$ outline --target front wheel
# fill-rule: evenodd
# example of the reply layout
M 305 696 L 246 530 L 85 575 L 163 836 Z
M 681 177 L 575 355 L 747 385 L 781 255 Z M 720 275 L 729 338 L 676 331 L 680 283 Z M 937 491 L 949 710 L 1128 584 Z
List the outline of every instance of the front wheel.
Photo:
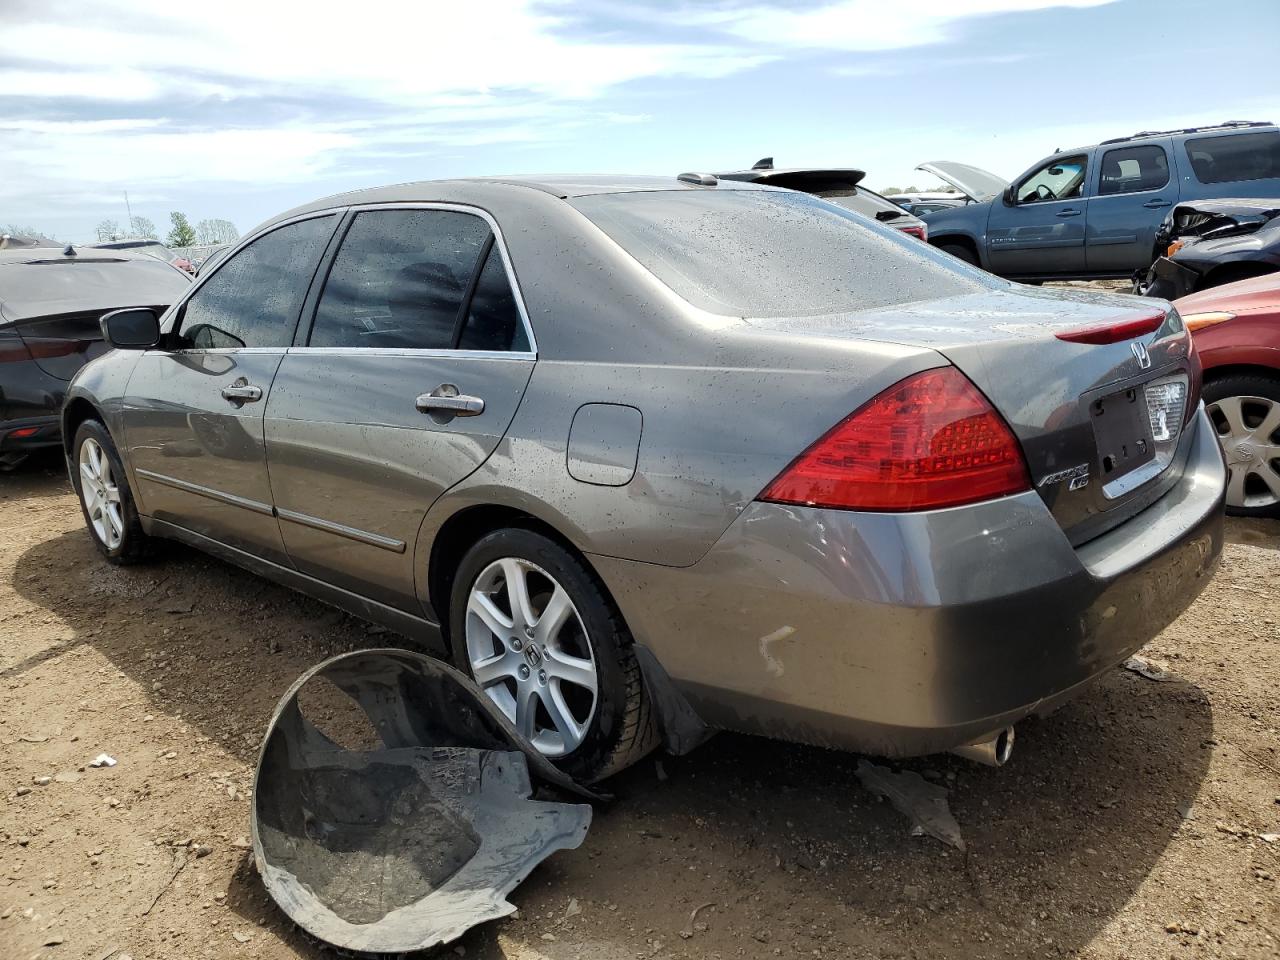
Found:
M 102 424 L 95 420 L 86 420 L 77 430 L 72 447 L 71 476 L 90 535 L 98 549 L 109 562 L 120 564 L 133 563 L 149 557 L 154 551 L 153 542 L 142 529 L 124 469 L 110 434 Z
M 1280 517 L 1280 379 L 1257 375 L 1232 375 L 1204 384 L 1203 395 L 1207 412 L 1216 430 L 1228 467 L 1227 512 L 1234 515 L 1256 517 Z
M 450 603 L 450 635 L 455 663 L 468 673 L 531 744 L 574 779 L 592 783 L 635 763 L 656 746 L 657 734 L 628 629 L 589 569 L 566 549 L 543 535 L 525 529 L 506 529 L 487 534 L 468 551 L 459 566 Z

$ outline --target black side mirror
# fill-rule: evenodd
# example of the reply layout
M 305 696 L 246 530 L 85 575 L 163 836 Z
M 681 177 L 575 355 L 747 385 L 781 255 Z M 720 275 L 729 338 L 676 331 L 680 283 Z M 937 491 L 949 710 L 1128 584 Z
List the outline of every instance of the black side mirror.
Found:
M 1003 190 L 1003 201 L 1006 206 L 1012 206 L 1016 204 L 1015 190 L 1014 186 L 1011 184 Z
M 110 312 L 100 317 L 100 325 L 105 340 L 112 346 L 119 349 L 145 350 L 156 346 L 160 339 L 159 319 L 153 310 L 146 308 L 127 308 Z

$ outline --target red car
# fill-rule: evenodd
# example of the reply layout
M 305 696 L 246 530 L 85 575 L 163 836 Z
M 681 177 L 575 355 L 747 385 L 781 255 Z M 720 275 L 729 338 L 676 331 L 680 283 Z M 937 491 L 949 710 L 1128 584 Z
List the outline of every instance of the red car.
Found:
M 1203 397 L 1223 448 L 1229 470 L 1227 498 L 1228 512 L 1246 516 L 1280 517 L 1280 274 L 1274 273 L 1201 291 L 1173 301 L 1192 334 L 1204 368 Z

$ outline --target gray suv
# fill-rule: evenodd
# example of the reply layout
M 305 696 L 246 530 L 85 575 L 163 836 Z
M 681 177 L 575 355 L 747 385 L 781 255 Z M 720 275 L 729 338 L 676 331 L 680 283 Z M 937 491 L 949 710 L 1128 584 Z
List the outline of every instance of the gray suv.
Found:
M 1006 278 L 1023 280 L 1127 278 L 1153 263 L 1156 231 L 1172 206 L 1181 201 L 1220 197 L 1280 197 L 1280 131 L 1271 123 L 1231 122 L 1218 125 L 1161 132 L 1145 132 L 1092 146 L 1055 152 L 1009 183 L 975 167 L 940 160 L 918 167 L 958 187 L 973 203 L 926 215 L 930 244 Z

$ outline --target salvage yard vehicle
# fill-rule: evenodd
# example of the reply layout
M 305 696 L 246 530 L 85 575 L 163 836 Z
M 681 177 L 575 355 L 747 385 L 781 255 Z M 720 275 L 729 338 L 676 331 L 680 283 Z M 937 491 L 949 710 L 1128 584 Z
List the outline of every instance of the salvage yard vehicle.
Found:
M 866 172 L 850 168 L 775 168 L 773 156 L 758 160 L 751 169 L 713 174 L 717 179 L 747 182 L 796 190 L 820 197 L 840 206 L 876 220 L 922 240 L 927 240 L 927 228 L 923 220 L 899 204 L 861 185 Z
M 195 270 L 191 261 L 170 249 L 158 240 L 143 238 L 123 238 L 94 244 L 92 246 L 99 249 L 128 250 L 154 258 L 170 264 L 188 273 L 194 274 Z
M 1156 232 L 1171 207 L 1178 202 L 1230 196 L 1280 198 L 1280 131 L 1272 123 L 1231 122 L 1218 125 L 1160 132 L 1144 132 L 1088 147 L 1057 151 L 1006 185 L 999 177 L 976 168 L 940 161 L 918 166 L 952 184 L 977 202 L 928 215 L 930 242 L 957 257 L 1007 278 L 1028 281 L 1079 279 L 1127 279 L 1152 264 Z
M 1280 517 L 1280 272 L 1211 289 L 1176 300 L 1175 305 L 1192 333 L 1204 370 L 1203 395 L 1209 417 L 1217 431 L 1227 463 L 1227 512 L 1243 516 Z
M 186 274 L 156 260 L 133 253 L 79 250 L 69 246 L 52 248 L 21 247 L 0 252 L 0 467 L 12 468 L 36 450 L 60 446 L 60 412 L 68 382 L 85 362 L 107 351 L 98 320 L 105 311 L 128 306 L 146 306 L 161 312 L 190 286 Z
M 1202 290 L 1252 277 L 1261 276 L 1280 270 L 1280 199 L 1238 199 L 1206 200 L 1178 204 L 1156 233 L 1155 251 L 1157 258 L 1147 273 L 1136 277 L 1135 292 L 1171 300 Z
M 462 668 L 543 754 L 580 781 L 603 777 L 643 757 L 660 739 L 679 752 L 715 727 L 900 757 L 959 748 L 1001 762 L 1015 721 L 1061 704 L 1150 639 L 1202 590 L 1222 548 L 1224 465 L 1199 397 L 1200 369 L 1179 314 L 1165 303 L 1098 292 L 1026 289 L 973 269 L 895 230 L 807 194 L 694 173 L 671 177 L 461 180 L 397 185 L 335 196 L 289 211 L 243 239 L 161 317 L 148 310 L 119 311 L 102 319 L 115 350 L 80 371 L 64 409 L 67 460 L 94 544 L 113 563 L 141 560 L 161 537 L 195 546 L 405 634 Z

